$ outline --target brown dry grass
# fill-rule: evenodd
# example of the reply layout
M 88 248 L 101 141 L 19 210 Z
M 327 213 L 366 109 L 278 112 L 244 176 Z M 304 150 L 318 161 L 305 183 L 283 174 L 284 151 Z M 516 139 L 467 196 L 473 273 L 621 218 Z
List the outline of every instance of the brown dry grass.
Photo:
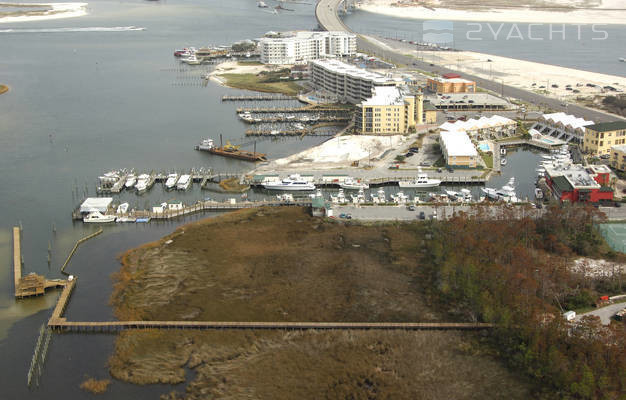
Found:
M 115 277 L 116 281 L 112 302 L 119 318 L 165 320 L 310 321 L 430 321 L 438 319 L 424 303 L 420 290 L 418 256 L 427 224 L 349 225 L 310 217 L 304 208 L 289 207 L 244 210 L 184 226 L 160 240 L 129 251 L 122 256 L 123 267 Z M 174 392 L 162 399 L 248 398 L 261 399 L 317 399 L 321 398 L 370 399 L 430 398 L 479 399 L 523 399 L 529 397 L 528 385 L 518 380 L 488 355 L 481 353 L 472 333 L 448 332 L 374 331 L 126 331 L 118 337 L 114 353 L 109 362 L 110 372 L 115 378 L 139 384 L 184 383 L 186 367 L 198 373 L 182 394 Z
M 111 359 L 111 365 L 116 377 L 136 383 L 177 382 L 184 380 L 185 366 L 192 368 L 198 373 L 182 393 L 174 393 L 167 397 L 173 399 L 239 398 L 262 399 L 476 399 L 525 399 L 531 397 L 527 386 L 490 357 L 478 351 L 471 338 L 473 334 L 456 332 L 358 331 L 253 332 L 231 331 L 185 332 L 181 331 L 157 332 L 124 332 L 117 341 L 115 354 Z
M 81 383 L 80 388 L 83 390 L 88 391 L 94 394 L 101 394 L 107 391 L 107 387 L 112 382 L 108 379 L 97 380 L 93 378 L 88 378 L 83 382 Z
M 337 224 L 310 217 L 305 209 L 292 207 L 279 209 L 246 210 L 182 227 L 160 241 L 128 252 L 122 256 L 123 268 L 115 277 L 116 281 L 112 302 L 120 319 L 250 321 L 431 321 L 437 318 L 424 306 L 418 286 L 412 283 L 417 279 L 416 247 L 408 225 L 382 227 Z

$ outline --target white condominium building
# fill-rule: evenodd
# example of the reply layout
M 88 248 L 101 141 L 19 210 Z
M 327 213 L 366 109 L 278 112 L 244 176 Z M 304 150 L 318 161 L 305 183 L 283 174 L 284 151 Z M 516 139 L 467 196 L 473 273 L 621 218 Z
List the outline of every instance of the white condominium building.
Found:
M 372 97 L 374 87 L 381 86 L 400 86 L 403 80 L 393 78 L 377 73 L 368 71 L 350 64 L 343 63 L 337 60 L 315 60 L 310 62 L 311 69 L 311 73 L 310 77 L 312 86 L 317 89 L 326 91 L 338 97 L 339 101 L 346 101 L 355 104 Z
M 261 62 L 265 64 L 303 64 L 309 61 L 330 56 L 351 56 L 356 54 L 356 35 L 350 33 L 338 32 L 297 31 L 278 34 L 272 33 L 263 38 L 259 41 L 259 45 L 261 56 Z

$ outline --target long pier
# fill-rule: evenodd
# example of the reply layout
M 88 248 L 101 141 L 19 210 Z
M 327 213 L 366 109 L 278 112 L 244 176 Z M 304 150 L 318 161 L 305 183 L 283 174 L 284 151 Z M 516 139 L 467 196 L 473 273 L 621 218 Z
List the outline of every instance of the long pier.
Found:
M 317 113 L 340 112 L 346 112 L 350 111 L 344 108 L 330 107 L 308 107 L 283 107 L 261 108 L 262 107 L 254 108 L 237 108 L 235 112 L 239 113 L 295 113 Z
M 21 231 L 19 227 L 13 227 L 13 253 L 14 275 L 14 284 L 15 296 L 18 297 L 19 282 L 20 282 L 22 274 L 21 246 Z
M 339 122 L 348 123 L 353 118 L 349 116 L 344 116 L 322 115 L 317 118 L 313 119 L 300 119 L 293 118 L 288 118 L 284 116 L 278 117 L 264 117 L 252 119 L 249 118 L 245 119 L 241 119 L 245 122 L 249 124 L 266 123 L 282 123 L 280 122 L 289 123 L 316 124 L 322 122 L 330 122 L 341 123 Z
M 282 95 L 244 95 L 234 96 L 224 95 L 221 99 L 222 102 L 231 101 L 268 101 L 295 100 L 295 98 L 290 96 Z
M 319 330 L 482 330 L 494 328 L 494 324 L 484 323 L 411 323 L 377 322 L 235 322 L 213 321 L 127 321 L 93 322 L 76 322 L 68 321 L 64 318 L 49 320 L 48 328 L 65 332 L 115 332 L 128 329 L 183 329 L 206 330 L 221 330 L 225 329 L 236 330 L 308 330 L 312 329 Z
M 64 263 L 60 269 L 62 273 L 65 273 L 65 269 L 72 257 L 74 255 L 80 244 L 92 238 L 97 236 L 103 232 L 104 231 L 101 227 L 99 230 L 93 233 L 78 240 L 70 252 Z
M 308 129 L 294 130 L 254 130 L 250 129 L 245 131 L 246 136 L 284 136 L 300 136 L 298 137 L 307 136 L 335 136 L 336 133 L 332 132 L 317 132 L 313 130 Z

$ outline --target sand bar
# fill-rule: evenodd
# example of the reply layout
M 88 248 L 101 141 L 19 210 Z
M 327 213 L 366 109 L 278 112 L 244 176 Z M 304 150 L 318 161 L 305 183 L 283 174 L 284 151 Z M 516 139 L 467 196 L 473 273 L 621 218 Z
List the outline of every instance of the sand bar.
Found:
M 0 24 L 3 23 L 29 22 L 56 19 L 78 17 L 87 15 L 87 8 L 88 3 L 0 3 Z M 4 13 L 2 9 L 5 8 L 18 9 L 23 8 L 23 12 L 18 12 Z

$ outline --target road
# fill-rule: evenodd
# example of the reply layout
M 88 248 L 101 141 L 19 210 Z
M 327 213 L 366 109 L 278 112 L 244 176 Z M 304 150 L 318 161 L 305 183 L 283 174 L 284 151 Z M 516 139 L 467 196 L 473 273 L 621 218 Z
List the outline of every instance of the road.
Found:
M 610 325 L 611 317 L 617 313 L 617 312 L 626 307 L 626 303 L 617 303 L 604 307 L 600 308 L 590 312 L 577 315 L 576 320 L 580 320 L 584 316 L 597 316 L 600 318 L 603 325 Z
M 485 214 L 489 218 L 498 216 L 500 212 L 516 206 L 495 206 L 491 205 L 482 207 L 476 206 L 456 204 L 452 205 L 424 205 L 420 204 L 415 206 L 415 211 L 410 211 L 407 206 L 389 205 L 368 206 L 352 205 L 332 205 L 333 214 L 337 219 L 342 214 L 350 214 L 352 219 L 364 221 L 409 221 L 421 219 L 419 214 L 424 213 L 424 219 L 447 219 L 461 212 L 472 214 L 481 209 Z M 543 213 L 545 209 L 529 209 L 524 206 L 517 206 L 519 218 L 530 215 L 539 216 Z
M 503 94 L 507 97 L 513 97 L 532 104 L 539 104 L 557 111 L 561 111 L 597 122 L 613 121 L 619 118 L 606 113 L 573 104 L 562 105 L 561 100 L 544 96 L 522 89 L 502 84 L 500 81 L 493 81 L 462 73 L 465 78 L 473 80 L 482 88 Z M 357 48 L 362 52 L 379 56 L 384 56 L 384 58 L 396 64 L 404 64 L 421 70 L 440 74 L 460 72 L 421 61 L 403 54 L 391 51 L 387 48 L 369 40 L 364 35 L 359 35 L 357 39 Z M 316 16 L 319 26 L 329 31 L 341 31 L 352 32 L 339 17 L 337 11 L 342 0 L 319 0 L 316 9 Z M 376 40 L 385 41 L 378 38 Z

